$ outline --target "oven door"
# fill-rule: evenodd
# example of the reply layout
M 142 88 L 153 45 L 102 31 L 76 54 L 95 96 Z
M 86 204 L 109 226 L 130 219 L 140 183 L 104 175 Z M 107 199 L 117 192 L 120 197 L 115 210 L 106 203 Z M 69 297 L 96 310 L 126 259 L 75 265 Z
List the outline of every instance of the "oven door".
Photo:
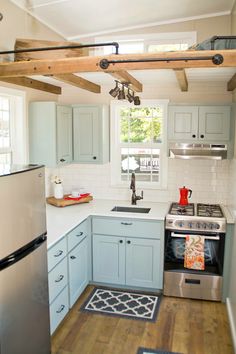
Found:
M 225 233 L 206 233 L 198 232 L 197 235 L 202 235 L 205 239 L 204 248 L 205 270 L 194 270 L 188 269 L 184 267 L 184 260 L 185 246 L 186 236 L 191 234 L 192 235 L 196 234 L 196 232 L 182 232 L 171 230 L 165 230 L 165 259 L 164 263 L 165 271 L 174 271 L 181 272 L 198 273 L 196 274 L 202 273 L 206 275 L 222 275 L 223 271 L 223 261 L 224 251 Z

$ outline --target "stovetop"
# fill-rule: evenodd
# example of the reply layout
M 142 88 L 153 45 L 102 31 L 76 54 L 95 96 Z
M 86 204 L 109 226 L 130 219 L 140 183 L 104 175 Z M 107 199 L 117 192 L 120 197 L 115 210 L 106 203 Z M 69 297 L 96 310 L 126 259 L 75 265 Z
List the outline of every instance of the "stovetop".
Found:
M 223 213 L 220 205 L 216 204 L 207 204 L 199 203 L 195 204 L 191 203 L 186 206 L 181 206 L 177 203 L 172 203 L 168 213 L 166 217 L 166 229 L 174 230 L 183 232 L 186 231 L 198 231 L 212 233 L 225 232 L 226 226 L 226 220 Z
M 185 206 L 180 205 L 177 203 L 172 203 L 169 212 L 170 215 L 178 215 L 189 216 L 210 217 L 220 218 L 224 217 L 223 213 L 219 204 L 209 204 L 197 203 L 196 206 L 192 203 L 189 204 Z

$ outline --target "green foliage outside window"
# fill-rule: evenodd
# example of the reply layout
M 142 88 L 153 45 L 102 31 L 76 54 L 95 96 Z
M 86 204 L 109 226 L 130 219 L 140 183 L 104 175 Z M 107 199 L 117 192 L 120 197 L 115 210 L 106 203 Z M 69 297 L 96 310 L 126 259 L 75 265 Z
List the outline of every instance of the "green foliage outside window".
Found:
M 120 112 L 121 122 L 121 132 L 120 141 L 126 143 L 126 142 L 137 143 L 144 143 L 161 142 L 162 128 L 162 116 L 163 112 L 161 107 L 148 107 L 138 108 L 122 108 Z

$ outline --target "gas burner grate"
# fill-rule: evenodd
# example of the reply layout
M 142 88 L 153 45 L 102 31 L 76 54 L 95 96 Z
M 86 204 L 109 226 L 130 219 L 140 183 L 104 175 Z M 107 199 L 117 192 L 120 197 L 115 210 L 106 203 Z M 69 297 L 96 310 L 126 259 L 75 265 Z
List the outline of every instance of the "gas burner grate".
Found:
M 174 215 L 182 215 L 193 216 L 194 214 L 194 205 L 195 204 L 191 203 L 185 206 L 180 205 L 177 203 L 172 203 L 169 212 L 169 214 Z
M 198 203 L 197 206 L 197 214 L 198 216 L 209 217 L 221 218 L 224 217 L 223 213 L 221 209 L 220 205 L 216 204 L 206 204 Z

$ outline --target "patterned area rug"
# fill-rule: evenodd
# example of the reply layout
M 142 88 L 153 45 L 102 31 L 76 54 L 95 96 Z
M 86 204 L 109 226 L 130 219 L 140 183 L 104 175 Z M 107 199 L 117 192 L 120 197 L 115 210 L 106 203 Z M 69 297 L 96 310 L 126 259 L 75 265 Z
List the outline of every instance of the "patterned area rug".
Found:
M 141 346 L 138 350 L 137 354 L 182 354 L 180 353 L 172 352 L 152 349 L 145 348 L 141 348 Z
M 128 291 L 100 288 L 95 288 L 81 307 L 80 310 L 85 311 L 108 315 L 125 317 L 131 319 L 135 319 L 149 321 L 155 322 L 159 307 L 160 301 L 160 297 L 155 295 L 151 295 L 142 293 Z

